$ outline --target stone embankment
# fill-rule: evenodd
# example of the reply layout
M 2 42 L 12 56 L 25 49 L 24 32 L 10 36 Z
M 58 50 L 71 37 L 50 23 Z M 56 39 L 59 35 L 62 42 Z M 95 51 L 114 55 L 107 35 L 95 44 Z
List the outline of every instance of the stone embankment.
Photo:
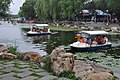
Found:
M 91 22 L 89 23 L 75 22 L 63 21 L 65 22 L 58 22 L 52 23 L 49 25 L 56 26 L 61 26 L 69 28 L 79 28 L 81 30 L 93 30 L 91 31 L 96 30 L 103 30 L 113 33 L 120 33 L 120 30 L 119 25 L 115 24 L 111 24 L 111 26 L 106 26 L 102 23 L 96 23 L 96 24 Z
M 9 53 L 9 47 L 2 45 L 0 45 L 0 60 L 1 58 L 0 65 L 0 79 L 3 80 L 35 80 L 55 80 L 53 79 L 62 80 L 70 80 L 66 78 L 60 78 L 56 77 L 59 76 L 62 72 L 67 71 L 74 72 L 75 76 L 80 80 L 113 80 L 113 72 L 112 70 L 101 65 L 97 64 L 93 62 L 87 61 L 77 60 L 74 58 L 74 54 L 66 52 L 66 50 L 64 48 L 60 47 L 55 48 L 49 56 L 50 56 L 51 60 L 51 65 L 50 65 L 53 71 L 57 76 L 53 76 L 53 75 L 45 71 L 42 67 L 41 63 L 44 62 L 44 58 L 38 53 L 34 52 L 29 52 L 21 53 L 18 55 L 14 55 L 13 53 Z M 28 62 L 29 60 L 31 62 Z M 34 64 L 37 63 L 39 64 Z M 27 59 L 28 61 L 26 61 Z
M 40 66 L 40 63 L 41 63 L 43 59 L 39 54 L 39 53 L 34 52 L 30 52 L 20 53 L 20 55 L 14 55 L 13 53 L 9 53 L 9 47 L 2 45 L 0 45 L 0 80 L 70 80 L 68 79 L 63 77 L 59 77 L 55 76 L 50 73 L 49 73 Z M 38 63 L 39 63 L 39 64 L 35 64 Z

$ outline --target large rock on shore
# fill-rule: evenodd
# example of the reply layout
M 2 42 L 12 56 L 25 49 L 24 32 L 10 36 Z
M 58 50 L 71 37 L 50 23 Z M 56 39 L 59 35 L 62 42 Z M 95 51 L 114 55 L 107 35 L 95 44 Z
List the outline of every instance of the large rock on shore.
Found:
M 8 53 L 7 52 L 9 51 L 8 47 L 0 44 L 0 52 Z
M 57 48 L 55 49 L 54 49 L 50 55 L 52 64 L 51 67 L 57 76 L 58 75 L 62 72 L 65 71 L 72 71 L 74 64 L 74 57 L 72 53 L 66 53 L 65 49 L 63 48 Z
M 35 52 L 24 52 L 26 53 L 21 53 L 20 56 L 21 59 L 24 60 L 28 60 L 33 61 L 39 63 L 43 62 L 42 61 L 42 57 L 39 53 Z
M 17 56 L 11 53 L 0 53 L 0 59 L 13 59 L 17 58 Z
M 65 71 L 70 71 L 75 73 L 75 76 L 81 79 L 84 79 L 82 78 L 87 77 L 92 74 L 98 73 L 105 72 L 109 74 L 109 73 L 113 74 L 112 70 L 108 68 L 106 68 L 106 67 L 99 64 L 93 63 L 95 62 L 86 61 L 78 60 L 74 60 L 74 57 L 72 53 L 66 53 L 65 49 L 63 48 L 58 48 L 54 49 L 50 55 L 51 61 L 52 65 L 51 63 L 51 67 L 57 76 L 58 75 L 62 72 Z
M 102 72 L 98 73 L 91 74 L 87 77 L 85 77 L 81 80 L 113 80 L 114 78 L 110 73 L 106 72 Z
M 75 60 L 74 63 L 73 73 L 74 72 L 75 72 L 75 76 L 80 78 L 81 79 L 84 77 L 89 76 L 91 74 L 103 72 L 111 73 L 112 74 L 113 73 L 111 69 L 107 68 L 104 66 L 99 65 L 92 62 L 83 61 L 79 60 Z

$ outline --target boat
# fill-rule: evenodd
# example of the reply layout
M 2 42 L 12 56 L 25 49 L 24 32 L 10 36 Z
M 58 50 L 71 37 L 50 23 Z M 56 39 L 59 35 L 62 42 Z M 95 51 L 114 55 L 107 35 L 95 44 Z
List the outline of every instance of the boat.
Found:
M 101 49 L 106 49 L 111 48 L 112 43 L 108 41 L 107 41 L 103 44 L 98 44 L 97 42 L 93 41 L 92 44 L 84 43 L 82 43 L 79 41 L 75 42 L 74 42 L 71 44 L 70 45 L 72 51 L 93 51 Z M 108 32 L 104 31 L 81 31 L 79 32 L 83 38 L 84 39 L 88 40 L 86 39 L 88 39 L 89 42 L 91 38 L 95 38 L 97 36 L 101 36 L 106 35 L 107 37 Z
M 33 35 L 46 35 L 51 34 L 50 28 L 49 30 L 48 27 L 50 25 L 46 24 L 35 24 L 29 29 L 31 30 L 27 32 L 27 34 L 28 36 Z

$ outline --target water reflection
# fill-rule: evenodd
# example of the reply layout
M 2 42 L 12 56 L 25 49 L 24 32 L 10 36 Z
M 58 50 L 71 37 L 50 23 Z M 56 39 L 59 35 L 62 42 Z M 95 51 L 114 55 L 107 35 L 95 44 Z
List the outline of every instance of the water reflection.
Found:
M 66 45 L 66 46 L 74 41 L 75 41 L 73 32 L 59 32 L 59 33 L 51 35 L 47 35 L 35 36 L 28 37 L 32 44 L 37 44 L 35 45 L 41 44 L 40 47 L 42 44 L 42 47 L 45 46 L 44 49 L 48 54 L 51 53 L 51 52 L 54 48 L 59 46 L 62 45 Z

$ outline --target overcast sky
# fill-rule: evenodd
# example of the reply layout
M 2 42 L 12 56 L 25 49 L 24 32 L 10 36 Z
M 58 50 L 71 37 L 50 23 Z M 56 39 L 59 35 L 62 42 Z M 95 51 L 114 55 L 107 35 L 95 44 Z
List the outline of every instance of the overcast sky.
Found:
M 17 14 L 20 9 L 20 8 L 25 1 L 26 0 L 13 0 L 13 2 L 10 7 L 10 12 L 11 10 L 12 14 Z

